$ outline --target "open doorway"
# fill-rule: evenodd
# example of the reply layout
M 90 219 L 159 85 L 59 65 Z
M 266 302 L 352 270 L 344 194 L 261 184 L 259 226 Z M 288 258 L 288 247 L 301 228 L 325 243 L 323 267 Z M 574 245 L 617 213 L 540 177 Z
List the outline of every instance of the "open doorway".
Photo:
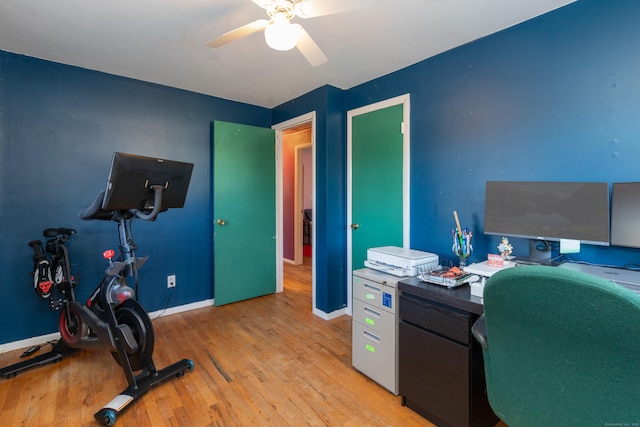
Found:
M 298 265 L 302 264 L 305 257 L 310 258 L 312 250 L 312 209 L 313 205 L 311 179 L 312 160 L 311 155 L 311 126 L 309 122 L 283 131 L 283 148 L 282 152 L 283 182 L 283 261 Z
M 299 268 L 292 268 L 288 265 L 284 265 L 285 281 L 285 287 L 289 278 L 288 273 L 295 275 L 297 280 L 308 281 L 309 287 L 311 283 L 312 260 L 313 246 L 313 202 L 312 179 L 312 125 L 309 121 L 290 128 L 284 129 L 282 133 L 282 164 L 283 172 L 282 185 L 283 191 L 282 195 L 283 259 L 284 264 L 291 264 Z
M 293 281 L 293 288 L 306 287 L 306 291 L 311 293 L 311 311 L 317 314 L 316 305 L 315 236 L 314 225 L 316 219 L 315 202 L 315 112 L 311 112 L 278 124 L 272 127 L 276 132 L 277 154 L 277 210 L 279 211 L 277 225 L 277 253 L 278 283 L 276 292 L 284 292 L 287 281 Z M 305 220 L 305 212 L 310 219 Z

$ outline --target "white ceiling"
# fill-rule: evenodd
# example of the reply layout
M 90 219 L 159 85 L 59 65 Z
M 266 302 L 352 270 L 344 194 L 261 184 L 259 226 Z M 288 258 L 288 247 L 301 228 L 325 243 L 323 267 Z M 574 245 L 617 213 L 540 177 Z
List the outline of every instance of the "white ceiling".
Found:
M 405 67 L 455 47 L 509 27 L 574 1 L 570 0 L 377 0 L 374 6 L 361 10 L 303 20 L 297 17 L 293 21 L 303 25 L 330 60 L 319 67 L 311 67 L 297 49 L 281 53 L 267 47 L 261 32 L 217 49 L 206 47 L 205 42 L 251 21 L 268 18 L 265 11 L 249 0 L 1 0 L 0 5 L 0 50 L 7 51 L 247 103 L 271 108 L 326 84 L 346 89 Z

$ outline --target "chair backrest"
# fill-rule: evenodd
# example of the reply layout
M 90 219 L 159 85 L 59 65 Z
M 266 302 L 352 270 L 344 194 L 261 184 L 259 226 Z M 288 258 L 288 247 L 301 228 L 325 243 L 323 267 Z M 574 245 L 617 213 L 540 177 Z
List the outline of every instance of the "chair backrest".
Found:
M 484 361 L 489 402 L 497 415 L 511 427 L 530 426 L 593 426 L 640 425 L 640 295 L 613 283 L 590 275 L 556 267 L 536 266 L 521 266 L 498 272 L 487 281 L 484 291 L 486 332 L 488 349 L 484 349 Z

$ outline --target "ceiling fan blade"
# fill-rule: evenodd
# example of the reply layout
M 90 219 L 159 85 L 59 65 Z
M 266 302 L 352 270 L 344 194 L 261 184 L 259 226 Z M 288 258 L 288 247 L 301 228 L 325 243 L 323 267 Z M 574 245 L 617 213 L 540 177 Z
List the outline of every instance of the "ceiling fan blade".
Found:
M 302 18 L 308 18 L 346 12 L 370 7 L 375 4 L 375 0 L 304 0 L 295 4 L 294 9 L 296 15 Z
M 265 9 L 274 2 L 272 1 L 274 0 L 250 0 L 254 3 L 260 7 Z
M 268 20 L 260 19 L 235 29 L 226 33 L 221 36 L 206 43 L 206 45 L 213 48 L 217 48 L 244 37 L 246 37 L 254 33 L 265 29 L 269 24 Z
M 300 30 L 300 36 L 296 45 L 298 49 L 312 66 L 316 67 L 321 65 L 325 63 L 328 59 L 324 53 L 305 30 L 302 27 Z

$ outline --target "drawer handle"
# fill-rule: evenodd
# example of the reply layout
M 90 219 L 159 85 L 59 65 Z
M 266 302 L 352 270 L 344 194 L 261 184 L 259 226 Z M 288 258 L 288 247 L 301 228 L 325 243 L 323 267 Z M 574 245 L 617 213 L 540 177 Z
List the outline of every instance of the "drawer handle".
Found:
M 378 318 L 379 320 L 381 317 L 381 313 L 375 311 L 367 307 L 364 307 L 364 312 Z
M 381 288 L 377 287 L 367 284 L 364 285 L 365 288 L 378 293 L 378 294 L 381 293 Z
M 365 337 L 378 344 L 381 342 L 380 338 L 366 331 L 363 332 L 363 333 Z

